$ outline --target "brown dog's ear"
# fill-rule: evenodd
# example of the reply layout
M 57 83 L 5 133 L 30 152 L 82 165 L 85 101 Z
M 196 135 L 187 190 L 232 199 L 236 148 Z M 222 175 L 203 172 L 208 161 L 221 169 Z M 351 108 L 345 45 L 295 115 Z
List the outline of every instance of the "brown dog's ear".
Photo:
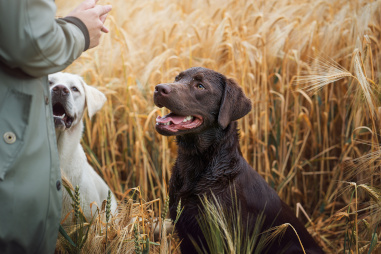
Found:
M 233 79 L 227 79 L 224 94 L 221 102 L 218 119 L 218 122 L 224 130 L 228 126 L 230 122 L 237 120 L 249 113 L 252 107 L 251 102 L 245 95 L 242 90 Z

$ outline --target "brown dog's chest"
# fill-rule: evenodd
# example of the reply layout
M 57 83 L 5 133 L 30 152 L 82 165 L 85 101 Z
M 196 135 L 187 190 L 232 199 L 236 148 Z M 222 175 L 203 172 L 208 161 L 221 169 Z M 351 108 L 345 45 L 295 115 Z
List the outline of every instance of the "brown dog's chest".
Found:
M 198 216 L 199 212 L 202 207 L 200 198 L 205 195 L 210 199 L 212 193 L 221 202 L 223 202 L 225 207 L 230 207 L 230 199 L 231 195 L 229 186 L 233 185 L 235 178 L 238 174 L 238 170 L 237 165 L 238 159 L 231 154 L 228 156 L 224 156 L 223 149 L 221 149 L 222 153 L 206 154 L 206 156 L 211 156 L 212 160 L 208 160 L 203 156 L 193 155 L 195 156 L 179 154 L 172 172 L 169 191 L 170 195 L 170 215 L 173 220 L 176 218 L 179 201 L 181 200 L 181 205 L 184 209 L 176 226 L 179 232 L 189 232 L 189 229 L 192 228 L 191 232 L 199 233 L 199 229 L 196 217 Z
M 170 186 L 171 190 L 178 197 L 175 199 L 189 199 L 196 198 L 200 195 L 207 193 L 212 190 L 215 195 L 217 195 L 225 190 L 229 183 L 234 181 L 235 178 L 238 174 L 237 159 L 233 156 L 224 156 L 219 154 L 212 156 L 213 160 L 209 160 L 205 157 L 193 156 L 179 156 L 173 169 Z
M 193 180 L 197 179 L 197 181 L 187 181 L 190 179 L 186 179 L 173 175 L 170 182 L 170 199 L 169 210 L 171 219 L 174 221 L 177 216 L 178 206 L 181 199 L 181 208 L 183 208 L 182 212 L 176 225 L 175 226 L 181 239 L 183 239 L 181 251 L 188 250 L 190 251 L 184 253 L 195 253 L 194 247 L 189 238 L 190 234 L 194 239 L 198 239 L 198 245 L 202 245 L 207 246 L 204 238 L 202 237 L 203 233 L 197 220 L 201 218 L 200 213 L 203 213 L 204 209 L 201 201 L 205 195 L 209 200 L 213 200 L 211 193 L 212 191 L 214 196 L 220 201 L 223 207 L 230 207 L 231 205 L 230 199 L 225 199 L 230 196 L 228 187 L 230 186 L 228 178 L 212 179 L 213 174 L 207 173 L 195 177 Z

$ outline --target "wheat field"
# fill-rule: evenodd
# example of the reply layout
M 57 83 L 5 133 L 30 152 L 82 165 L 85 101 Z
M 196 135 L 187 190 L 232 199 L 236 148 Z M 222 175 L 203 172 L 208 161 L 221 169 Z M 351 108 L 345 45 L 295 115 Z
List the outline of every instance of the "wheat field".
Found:
M 138 252 L 148 238 L 151 242 L 149 249 L 154 253 L 179 253 L 177 239 L 170 234 L 154 244 L 152 229 L 143 223 L 148 218 L 161 216 L 167 194 L 167 185 L 176 155 L 176 144 L 173 137 L 164 137 L 155 132 L 155 118 L 166 113 L 164 109 L 157 108 L 153 102 L 153 91 L 156 84 L 172 82 L 179 72 L 196 65 L 210 68 L 236 80 L 253 103 L 253 110 L 239 121 L 242 153 L 247 160 L 296 212 L 314 238 L 327 253 L 381 253 L 381 191 L 380 134 L 381 116 L 381 1 L 345 0 L 319 1 L 297 0 L 194 0 L 141 0 L 137 1 L 117 0 L 100 1 L 101 4 L 113 4 L 113 9 L 105 22 L 111 33 L 102 36 L 101 46 L 87 51 L 65 71 L 83 76 L 86 82 L 104 92 L 109 100 L 104 107 L 91 121 L 86 117 L 82 143 L 91 165 L 106 181 L 119 200 L 128 200 L 124 214 L 135 214 L 143 219 L 131 226 L 128 220 L 111 227 L 108 238 L 99 229 L 91 231 L 81 253 L 103 252 L 106 247 L 113 253 Z M 64 16 L 82 1 L 78 0 L 57 0 L 58 16 Z

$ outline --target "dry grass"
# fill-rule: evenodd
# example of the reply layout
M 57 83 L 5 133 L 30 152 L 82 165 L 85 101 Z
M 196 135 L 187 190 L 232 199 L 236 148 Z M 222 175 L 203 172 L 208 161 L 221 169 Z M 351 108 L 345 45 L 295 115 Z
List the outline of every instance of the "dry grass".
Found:
M 253 103 L 253 110 L 240 121 L 242 151 L 245 158 L 278 192 L 281 198 L 293 208 L 299 202 L 309 218 L 302 217 L 312 235 L 328 253 L 368 253 L 369 247 L 380 247 L 380 193 L 381 181 L 379 137 L 380 133 L 381 27 L 381 1 L 334 0 L 330 1 L 284 0 L 233 1 L 217 0 L 199 1 L 151 0 L 128 1 L 122 0 L 109 0 L 114 7 L 106 23 L 111 32 L 103 38 L 100 46 L 87 52 L 65 71 L 82 75 L 89 84 L 97 87 L 107 95 L 108 101 L 103 109 L 90 122 L 87 118 L 83 142 L 89 161 L 110 186 L 119 199 L 130 198 L 131 188 L 140 187 L 140 198 L 135 197 L 133 203 L 143 211 L 147 202 L 165 197 L 172 164 L 176 156 L 176 146 L 174 139 L 158 135 L 154 129 L 154 118 L 165 111 L 154 107 L 152 97 L 155 84 L 172 81 L 178 72 L 193 66 L 202 66 L 213 69 L 237 80 Z M 69 12 L 80 0 L 57 1 L 60 16 Z M 113 239 L 133 239 L 130 225 L 127 232 L 122 228 L 112 231 Z M 159 202 L 154 202 L 151 209 L 159 216 Z M 112 245 L 113 250 L 120 250 L 118 245 Z M 173 239 L 169 244 L 175 247 Z

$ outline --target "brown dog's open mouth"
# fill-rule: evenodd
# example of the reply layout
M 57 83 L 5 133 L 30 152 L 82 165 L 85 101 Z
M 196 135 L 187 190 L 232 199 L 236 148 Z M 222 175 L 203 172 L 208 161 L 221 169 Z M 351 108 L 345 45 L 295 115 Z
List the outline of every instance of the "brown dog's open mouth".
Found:
M 58 127 L 63 127 L 70 128 L 73 122 L 74 118 L 67 113 L 64 106 L 59 102 L 58 102 L 53 105 L 53 116 L 56 129 Z
M 202 123 L 203 122 L 202 117 L 198 116 L 182 116 L 175 114 L 171 112 L 171 113 L 162 117 L 158 116 L 156 119 L 156 128 L 157 128 L 171 132 L 176 132 L 180 130 L 188 130 L 193 129 L 199 127 Z

